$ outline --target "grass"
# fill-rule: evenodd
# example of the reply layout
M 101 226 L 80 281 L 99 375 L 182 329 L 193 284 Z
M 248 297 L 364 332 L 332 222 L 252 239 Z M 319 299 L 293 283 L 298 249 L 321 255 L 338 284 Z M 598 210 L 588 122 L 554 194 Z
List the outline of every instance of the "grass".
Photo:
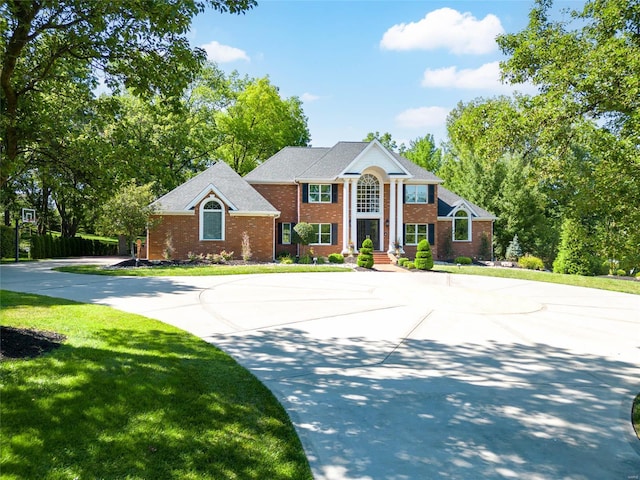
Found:
M 271 264 L 250 264 L 248 265 L 225 265 L 191 266 L 147 267 L 120 269 L 110 269 L 95 265 L 88 265 L 68 266 L 56 268 L 54 270 L 67 273 L 119 276 L 154 277 L 159 276 L 201 276 L 224 275 L 279 273 L 335 272 L 348 272 L 352 270 L 343 266 L 295 264 L 291 265 Z
M 600 289 L 640 295 L 640 281 L 626 280 L 612 278 L 557 274 L 555 273 L 513 268 L 514 269 L 474 266 L 463 266 L 459 267 L 452 265 L 446 265 L 436 264 L 432 270 L 446 272 L 453 274 L 461 274 L 487 276 L 518 279 L 553 283 Z
M 254 376 L 221 351 L 194 336 L 160 322 L 101 306 L 81 304 L 49 297 L 1 291 L 3 325 L 53 331 L 67 335 L 63 346 L 47 354 L 28 360 L 3 360 L 0 364 L 2 382 L 0 464 L 3 479 L 37 478 L 50 479 L 99 478 L 107 479 L 312 479 L 310 470 L 298 438 L 286 413 L 273 396 Z

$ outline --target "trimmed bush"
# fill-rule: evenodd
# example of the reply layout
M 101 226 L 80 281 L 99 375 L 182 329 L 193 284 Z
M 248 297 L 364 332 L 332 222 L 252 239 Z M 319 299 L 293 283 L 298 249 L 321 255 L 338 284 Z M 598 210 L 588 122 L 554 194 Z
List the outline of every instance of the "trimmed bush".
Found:
M 413 269 L 415 269 L 415 265 L 414 262 L 408 261 L 406 263 L 405 261 L 404 267 L 410 270 Z
M 619 276 L 626 276 L 626 271 L 622 269 L 619 269 L 616 271 L 616 275 Z
M 472 263 L 472 259 L 468 257 L 464 256 L 460 256 L 455 258 L 454 262 L 458 264 L 465 265 L 471 265 Z
M 427 240 L 422 239 L 418 244 L 416 256 L 414 264 L 417 269 L 424 270 L 431 270 L 434 264 L 431 250 L 430 245 Z
M 313 257 L 309 254 L 305 254 L 307 255 L 300 256 L 298 260 L 298 263 L 301 264 L 312 264 L 313 262 Z
M 333 253 L 328 256 L 328 260 L 330 263 L 343 264 L 344 262 L 344 257 L 342 254 L 338 253 Z
M 0 228 L 0 257 L 15 257 L 15 229 L 9 226 L 1 225 Z
M 360 267 L 367 268 L 371 269 L 374 265 L 373 252 L 373 243 L 371 239 L 365 239 L 362 244 L 357 260 L 357 265 Z
M 405 257 L 401 257 L 399 258 L 398 258 L 397 262 L 399 266 L 404 267 L 407 262 L 409 262 L 409 259 Z
M 544 270 L 544 265 L 543 261 L 539 258 L 534 256 L 526 255 L 520 258 L 518 264 L 521 268 L 533 270 Z

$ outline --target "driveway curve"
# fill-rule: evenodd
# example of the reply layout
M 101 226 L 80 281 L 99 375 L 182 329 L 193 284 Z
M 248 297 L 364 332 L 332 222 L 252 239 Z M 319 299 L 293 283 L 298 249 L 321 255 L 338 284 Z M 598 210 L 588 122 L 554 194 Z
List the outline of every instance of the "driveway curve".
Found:
M 228 352 L 269 387 L 289 413 L 302 441 L 316 480 L 413 479 L 640 479 L 640 444 L 630 424 L 631 401 L 640 390 L 640 296 L 575 287 L 516 280 L 432 273 L 362 272 L 200 277 L 132 278 L 62 274 L 49 269 L 62 263 L 96 263 L 94 258 L 0 266 L 1 288 L 106 305 L 164 321 L 197 335 Z

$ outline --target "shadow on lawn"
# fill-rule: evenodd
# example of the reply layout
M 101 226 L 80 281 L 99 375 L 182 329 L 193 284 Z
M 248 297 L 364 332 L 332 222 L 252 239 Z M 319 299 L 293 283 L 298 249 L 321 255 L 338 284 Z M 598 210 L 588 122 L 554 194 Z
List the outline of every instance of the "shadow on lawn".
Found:
M 54 353 L 33 360 L 15 362 L 3 373 L 2 422 L 3 452 L 2 474 L 14 478 L 212 478 L 253 478 L 288 479 L 307 478 L 308 468 L 286 415 L 265 387 L 229 357 L 201 341 L 178 332 L 104 329 L 82 346 L 65 345 Z
M 426 340 L 408 340 L 395 350 L 390 342 L 373 342 L 360 338 L 329 338 L 319 341 L 296 329 L 279 329 L 240 336 L 212 337 L 213 341 L 261 378 L 275 392 L 292 416 L 317 478 L 390 478 L 476 478 L 495 479 L 512 478 L 631 479 L 640 475 L 640 443 L 633 433 L 630 417 L 633 398 L 639 391 L 640 367 L 592 355 L 580 355 L 549 345 L 501 344 L 497 343 L 452 345 Z

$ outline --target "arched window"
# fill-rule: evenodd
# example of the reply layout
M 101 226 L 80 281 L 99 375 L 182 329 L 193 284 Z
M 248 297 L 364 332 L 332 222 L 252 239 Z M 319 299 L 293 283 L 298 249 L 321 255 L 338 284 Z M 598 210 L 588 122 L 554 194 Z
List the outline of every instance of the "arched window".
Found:
M 357 211 L 360 213 L 376 213 L 380 212 L 380 187 L 378 179 L 373 174 L 365 174 L 360 177 L 357 186 Z
M 471 224 L 470 217 L 469 213 L 465 210 L 460 209 L 454 215 L 453 224 L 453 241 L 470 241 L 471 237 Z
M 200 240 L 224 240 L 224 209 L 218 200 L 211 198 L 204 201 L 200 209 Z

